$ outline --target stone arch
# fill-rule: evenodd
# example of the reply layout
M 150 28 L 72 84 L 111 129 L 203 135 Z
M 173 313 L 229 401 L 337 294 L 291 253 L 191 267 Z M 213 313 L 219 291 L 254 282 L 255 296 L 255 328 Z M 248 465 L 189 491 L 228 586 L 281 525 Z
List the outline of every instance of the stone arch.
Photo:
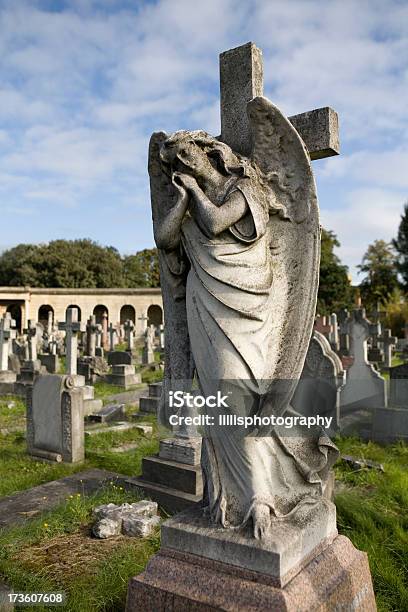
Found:
M 70 308 L 77 308 L 78 312 L 78 321 L 81 321 L 81 309 L 78 305 L 74 304 L 70 304 L 66 309 L 65 316 L 65 321 L 67 318 L 67 310 Z
M 134 324 L 136 321 L 136 313 L 135 308 L 131 305 L 123 305 L 120 311 L 120 324 L 124 324 L 127 320 L 131 320 Z
M 151 305 L 148 309 L 147 314 L 148 320 L 147 324 L 150 325 L 158 326 L 163 323 L 163 313 L 162 308 L 158 305 Z
M 96 323 L 101 324 L 102 324 L 103 320 L 103 316 L 105 313 L 107 314 L 109 319 L 109 313 L 108 309 L 105 305 L 101 304 L 98 304 L 93 310 L 93 315 L 95 315 L 96 319 Z
M 22 309 L 21 305 L 15 303 L 11 303 L 13 304 L 8 305 L 6 311 L 10 313 L 13 320 L 15 320 L 16 324 L 16 328 L 20 333 L 22 330 Z
M 39 323 L 41 323 L 44 327 L 44 329 L 47 329 L 48 320 L 49 312 L 52 312 L 53 316 L 53 320 L 54 322 L 55 315 L 53 307 L 49 305 L 48 305 L 43 304 L 38 310 L 38 315 L 37 319 Z

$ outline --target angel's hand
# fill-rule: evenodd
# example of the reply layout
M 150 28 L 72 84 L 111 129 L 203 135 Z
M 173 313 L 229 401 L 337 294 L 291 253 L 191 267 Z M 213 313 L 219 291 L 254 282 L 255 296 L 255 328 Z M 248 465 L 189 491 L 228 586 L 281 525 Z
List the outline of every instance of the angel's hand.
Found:
M 196 179 L 190 175 L 185 173 L 175 172 L 173 176 L 173 181 L 176 185 L 180 185 L 188 191 L 194 191 L 198 186 Z
M 179 196 L 178 200 L 176 204 L 187 205 L 188 199 L 188 194 L 186 189 L 180 182 L 176 180 L 175 173 L 172 178 L 172 183 L 179 195 Z

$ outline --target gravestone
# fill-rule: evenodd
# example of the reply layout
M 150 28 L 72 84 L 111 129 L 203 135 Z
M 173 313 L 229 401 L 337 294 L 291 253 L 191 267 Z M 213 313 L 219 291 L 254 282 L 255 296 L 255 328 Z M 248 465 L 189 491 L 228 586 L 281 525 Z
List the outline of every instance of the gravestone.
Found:
M 320 333 L 315 330 L 311 339 L 301 377 L 291 404 L 298 413 L 307 416 L 319 415 L 325 417 L 332 417 L 332 424 L 329 430 L 330 435 L 337 434 L 340 426 L 340 390 L 345 385 L 346 375 L 340 359 L 332 349 L 328 340 Z
M 339 340 L 338 324 L 337 315 L 336 313 L 332 313 L 330 316 L 330 334 L 328 339 L 330 343 L 332 349 L 336 352 L 338 352 L 340 347 Z
M 393 349 L 397 343 L 397 337 L 393 336 L 390 329 L 385 329 L 383 333 L 379 338 L 383 348 L 384 354 L 384 364 L 386 368 L 391 368 L 392 364 L 392 355 Z
M 14 333 L 12 328 L 13 324 L 13 320 L 10 317 L 4 316 L 0 320 L 0 394 L 12 393 L 14 390 L 14 384 L 16 381 L 16 373 L 11 369 L 9 369 L 9 356 L 10 340 L 13 340 Z
M 326 500 L 308 508 L 304 505 L 294 518 L 280 516 L 278 522 L 270 518 L 274 513 L 265 499 L 275 495 L 279 475 L 267 469 L 268 442 L 258 435 L 252 440 L 234 438 L 234 445 L 225 435 L 221 442 L 207 430 L 203 448 L 205 462 L 207 514 L 200 508 L 190 509 L 166 521 L 161 530 L 161 551 L 151 559 L 145 573 L 130 580 L 126 611 L 179 609 L 216 610 L 299 610 L 299 601 L 305 610 L 330 609 L 350 609 L 356 600 L 367 609 L 376 609 L 366 554 L 356 550 L 347 538 L 337 536 L 334 507 Z M 261 52 L 251 42 L 220 55 L 221 99 L 221 140 L 228 148 L 219 147 L 210 136 L 199 133 L 153 134 L 150 145 L 149 166 L 154 230 L 163 230 L 164 237 L 157 232 L 157 247 L 177 250 L 177 231 L 166 234 L 167 213 L 175 204 L 183 212 L 188 203 L 182 191 L 172 202 L 170 181 L 180 179 L 180 185 L 193 192 L 203 208 L 210 200 L 213 219 L 221 217 L 215 210 L 224 200 L 222 169 L 215 171 L 217 189 L 211 199 L 200 185 L 214 170 L 203 143 L 220 153 L 219 159 L 232 158 L 231 168 L 238 161 L 236 153 L 249 156 L 248 163 L 255 159 L 261 169 L 276 168 L 283 180 L 290 180 L 289 164 L 293 164 L 299 187 L 314 193 L 308 155 L 317 158 L 336 153 L 337 144 L 337 115 L 330 109 L 322 109 L 289 119 L 295 130 L 270 102 L 263 98 L 263 69 Z M 219 250 L 224 257 L 225 243 L 218 251 L 200 239 L 206 228 L 205 222 L 196 218 L 194 223 L 186 220 L 183 228 L 189 236 L 187 255 L 204 255 L 198 261 L 206 280 L 205 284 L 191 264 L 186 291 L 187 330 L 192 345 L 196 376 L 205 389 L 212 372 L 220 377 L 214 352 L 226 371 L 237 376 L 246 369 L 242 357 L 253 337 L 255 319 L 265 324 L 260 312 L 263 306 L 247 289 L 258 287 L 257 281 L 272 270 L 250 248 L 229 238 L 227 253 L 233 260 L 240 246 L 239 255 L 251 270 L 255 278 L 238 278 L 239 263 L 234 260 L 235 275 L 218 263 Z M 269 338 L 275 363 L 291 372 L 294 384 L 300 372 L 312 330 L 318 271 L 318 234 L 302 225 L 290 249 L 292 258 L 283 271 L 273 268 L 274 285 L 280 310 L 270 302 L 268 325 L 275 328 L 282 320 L 291 342 L 284 346 L 279 343 L 285 335 Z M 168 313 L 184 321 L 181 300 L 182 293 L 161 274 L 167 331 L 170 327 Z M 313 282 L 298 271 L 305 263 L 305 251 L 298 243 L 305 243 L 305 235 L 314 237 Z M 300 302 L 293 304 L 295 291 L 301 302 L 312 288 L 310 282 L 313 286 L 314 297 L 293 326 L 287 322 L 294 312 L 299 313 Z M 289 235 L 296 227 L 278 225 L 281 250 L 288 249 Z M 173 334 L 188 357 L 189 349 L 183 342 L 185 329 L 168 331 L 166 343 Z M 270 480 L 261 499 L 254 494 L 248 508 L 246 495 L 262 488 L 266 474 Z M 242 520 L 231 529 L 230 517 L 245 505 L 248 514 L 238 513 Z M 317 215 L 306 215 L 298 221 L 316 227 Z M 170 383 L 175 364 L 166 362 L 165 382 Z M 279 391 L 292 385 L 278 383 L 275 399 L 286 409 Z M 162 252 L 160 256 L 162 273 L 172 259 Z M 298 440 L 291 448 L 293 460 L 305 440 Z M 268 348 L 255 342 L 251 346 L 255 355 Z M 191 174 L 178 173 L 180 157 Z M 277 472 L 287 461 L 274 455 Z M 258 244 L 253 223 L 247 234 Z M 297 282 L 291 285 L 288 279 L 296 268 Z M 218 225 L 214 222 L 208 233 L 215 236 Z M 228 308 L 220 299 L 213 305 L 213 295 L 227 300 Z M 235 344 L 226 340 L 226 329 L 234 338 Z M 285 500 L 291 487 L 285 478 Z M 172 250 L 174 268 L 180 262 Z M 308 151 L 303 147 L 296 130 L 301 134 Z M 243 314 L 248 307 L 252 316 L 246 319 Z M 235 486 L 236 495 L 225 490 Z M 279 452 L 279 444 L 273 445 L 274 453 Z M 292 349 L 297 359 L 289 360 Z M 267 397 L 261 407 L 267 411 Z M 300 494 L 300 483 L 293 493 Z M 198 225 L 197 238 L 192 237 Z M 245 237 L 237 228 L 237 236 Z M 309 584 L 320 586 L 306 589 Z
M 153 325 L 151 325 L 145 329 L 144 338 L 145 343 L 144 345 L 142 357 L 142 365 L 148 365 L 155 362 L 154 351 L 154 337 L 155 331 Z
M 133 322 L 131 320 L 127 320 L 124 325 L 125 336 L 127 345 L 127 351 L 132 352 L 134 348 L 134 331 L 135 327 Z
M 66 349 L 66 375 L 76 376 L 77 372 L 78 339 L 78 334 L 84 331 L 84 326 L 78 319 L 78 309 L 74 307 L 72 308 L 67 308 L 66 321 L 58 323 L 58 329 L 66 333 L 65 341 Z
M 114 352 L 115 346 L 117 343 L 117 330 L 115 326 L 114 327 L 112 323 L 110 323 L 108 328 L 109 338 L 109 350 Z
M 120 404 L 115 403 L 106 405 L 97 412 L 90 414 L 88 418 L 91 422 L 104 423 L 111 421 L 119 420 L 123 420 L 125 416 L 125 410 L 124 412 L 125 404 Z
M 408 364 L 403 364 L 397 366 L 391 367 L 389 371 L 390 377 L 390 388 L 389 405 L 391 406 L 408 409 Z
M 135 372 L 135 366 L 127 364 L 121 364 L 112 366 L 112 371 L 107 377 L 107 381 L 111 384 L 122 387 L 125 389 L 131 388 L 130 387 L 141 383 L 141 375 Z
M 130 353 L 125 351 L 110 351 L 107 357 L 108 365 L 112 366 L 117 365 L 133 365 L 133 359 Z
M 24 330 L 27 340 L 26 348 L 28 351 L 28 358 L 25 359 L 21 367 L 19 376 L 16 385 L 16 390 L 23 395 L 31 384 L 32 386 L 39 376 L 46 374 L 46 368 L 42 365 L 37 353 L 38 331 L 37 325 L 34 320 L 29 320 L 27 329 Z
M 350 354 L 353 358 L 353 362 L 347 371 L 347 378 L 346 383 L 341 392 L 341 413 L 366 409 L 383 408 L 386 404 L 386 398 L 385 381 L 383 378 L 368 361 L 367 348 L 367 343 L 370 336 L 372 327 L 370 322 L 366 318 L 364 308 L 354 309 L 347 322 L 348 333 L 350 340 Z
M 96 351 L 96 340 L 97 332 L 100 332 L 102 330 L 102 326 L 96 323 L 96 316 L 92 315 L 87 322 L 86 329 L 87 338 L 86 343 L 86 354 L 91 357 L 95 357 Z
M 161 381 L 156 383 L 152 383 L 148 385 L 148 396 L 146 397 L 144 396 L 140 397 L 139 404 L 139 415 L 153 414 L 157 417 L 158 406 L 160 398 L 162 391 L 162 385 Z
M 84 428 L 83 395 L 82 389 L 76 387 L 74 378 L 70 376 L 49 375 L 39 377 L 27 397 L 27 445 L 28 453 L 36 458 L 59 462 L 77 463 L 84 460 Z

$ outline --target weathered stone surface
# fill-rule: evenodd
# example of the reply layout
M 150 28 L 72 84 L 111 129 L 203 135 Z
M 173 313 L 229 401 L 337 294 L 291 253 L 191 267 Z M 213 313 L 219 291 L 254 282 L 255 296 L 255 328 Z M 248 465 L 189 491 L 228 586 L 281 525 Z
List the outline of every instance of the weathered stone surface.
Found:
M 141 516 L 138 514 L 129 514 L 123 519 L 122 530 L 123 534 L 132 537 L 146 537 L 150 535 L 153 531 L 160 523 L 160 517 L 156 516 L 150 517 L 145 516 Z
M 314 505 L 306 504 L 285 521 L 273 520 L 267 535 L 261 540 L 251 538 L 248 530 L 223 529 L 216 526 L 212 526 L 208 518 L 203 516 L 203 509 L 190 509 L 165 521 L 162 526 L 162 546 L 184 552 L 194 554 L 199 550 L 201 556 L 271 576 L 274 580 L 277 586 L 283 586 L 315 555 L 315 551 L 324 541 L 326 546 L 337 536 L 336 521 L 336 512 L 334 504 L 327 500 L 322 499 Z
M 390 375 L 390 393 L 389 402 L 390 406 L 408 409 L 408 364 L 402 364 L 394 367 L 391 367 L 389 371 Z
M 123 387 L 126 389 L 130 387 L 141 383 L 141 378 L 140 374 L 135 372 L 135 367 L 132 365 L 112 365 L 112 372 L 107 378 L 109 383 L 119 386 Z
M 171 438 L 160 440 L 160 444 L 159 457 L 162 459 L 190 465 L 199 465 L 201 457 L 201 446 L 202 442 L 200 437 L 194 438 Z
M 130 353 L 125 351 L 112 351 L 108 353 L 107 358 L 108 363 L 110 366 L 119 365 L 132 365 L 133 363 L 132 357 Z
M 123 419 L 125 415 L 124 408 L 125 408 L 124 404 L 110 404 L 103 407 L 96 413 L 89 415 L 89 420 L 93 422 L 103 423 L 115 420 L 119 420 Z
M 143 479 L 150 482 L 165 486 L 170 486 L 173 488 L 184 492 L 202 496 L 203 492 L 203 483 L 201 466 L 184 464 L 173 461 L 169 461 L 156 456 L 151 456 L 142 458 L 142 469 Z
M 339 536 L 314 558 L 283 588 L 276 587 L 268 576 L 235 567 L 223 562 L 212 561 L 196 554 L 188 554 L 162 548 L 150 561 L 144 573 L 132 579 L 129 584 L 126 608 L 126 612 L 167 612 L 171 601 L 172 610 L 182 611 L 209 612 L 220 610 L 227 612 L 263 612 L 267 611 L 298 612 L 318 611 L 323 612 L 343 611 L 376 612 L 376 607 L 367 555 L 357 550 L 345 536 Z
M 112 432 L 117 432 L 126 431 L 132 429 L 136 429 L 140 426 L 138 424 L 127 422 L 118 422 L 113 425 L 104 427 L 102 426 L 93 426 L 91 425 L 86 428 L 85 435 L 97 435 L 101 433 Z
M 291 404 L 296 411 L 306 416 L 318 415 L 332 418 L 332 424 L 329 430 L 330 436 L 338 432 L 340 425 L 340 391 L 346 381 L 346 374 L 342 366 L 341 360 L 331 348 L 329 341 L 320 333 L 315 330 L 311 339 L 300 381 L 292 399 Z
M 371 434 L 373 441 L 389 444 L 393 443 L 399 440 L 408 441 L 408 409 L 396 408 L 388 407 L 390 408 L 376 408 L 373 413 L 372 428 Z
M 121 533 L 122 525 L 122 521 L 121 517 L 116 520 L 112 517 L 104 518 L 100 520 L 93 526 L 92 531 L 93 535 L 98 538 L 104 539 L 118 535 Z
M 318 159 L 339 154 L 340 147 L 339 142 L 339 131 L 338 114 L 331 107 L 324 107 L 289 117 L 289 120 L 301 136 L 308 150 L 312 160 Z

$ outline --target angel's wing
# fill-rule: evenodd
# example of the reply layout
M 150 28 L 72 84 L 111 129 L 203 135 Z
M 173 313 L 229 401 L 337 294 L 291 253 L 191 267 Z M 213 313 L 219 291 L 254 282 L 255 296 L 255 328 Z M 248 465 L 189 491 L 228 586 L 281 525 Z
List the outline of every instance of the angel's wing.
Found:
M 288 406 L 301 374 L 313 329 L 318 287 L 320 250 L 320 225 L 315 184 L 308 152 L 298 133 L 283 114 L 267 98 L 257 97 L 248 103 L 247 110 L 252 132 L 253 147 L 251 156 L 268 179 L 275 202 L 286 209 L 286 220 L 277 215 L 271 216 L 268 226 L 272 259 L 273 281 L 274 326 L 269 341 L 269 389 L 261 410 L 262 414 L 281 414 Z
M 188 262 L 180 244 L 179 248 L 172 250 L 158 249 L 162 295 L 163 297 L 165 332 L 165 366 L 163 386 L 159 405 L 158 418 L 162 425 L 168 425 L 168 418 L 175 412 L 169 405 L 169 391 L 187 390 L 191 384 L 193 376 L 193 364 L 187 322 L 185 294 L 185 286 L 188 266 Z M 167 138 L 167 134 L 163 132 L 158 132 L 153 134 L 150 140 L 148 167 L 150 178 L 151 201 L 154 235 L 162 220 L 163 211 L 174 203 L 177 193 L 169 178 L 161 167 L 159 153 L 161 144 Z

